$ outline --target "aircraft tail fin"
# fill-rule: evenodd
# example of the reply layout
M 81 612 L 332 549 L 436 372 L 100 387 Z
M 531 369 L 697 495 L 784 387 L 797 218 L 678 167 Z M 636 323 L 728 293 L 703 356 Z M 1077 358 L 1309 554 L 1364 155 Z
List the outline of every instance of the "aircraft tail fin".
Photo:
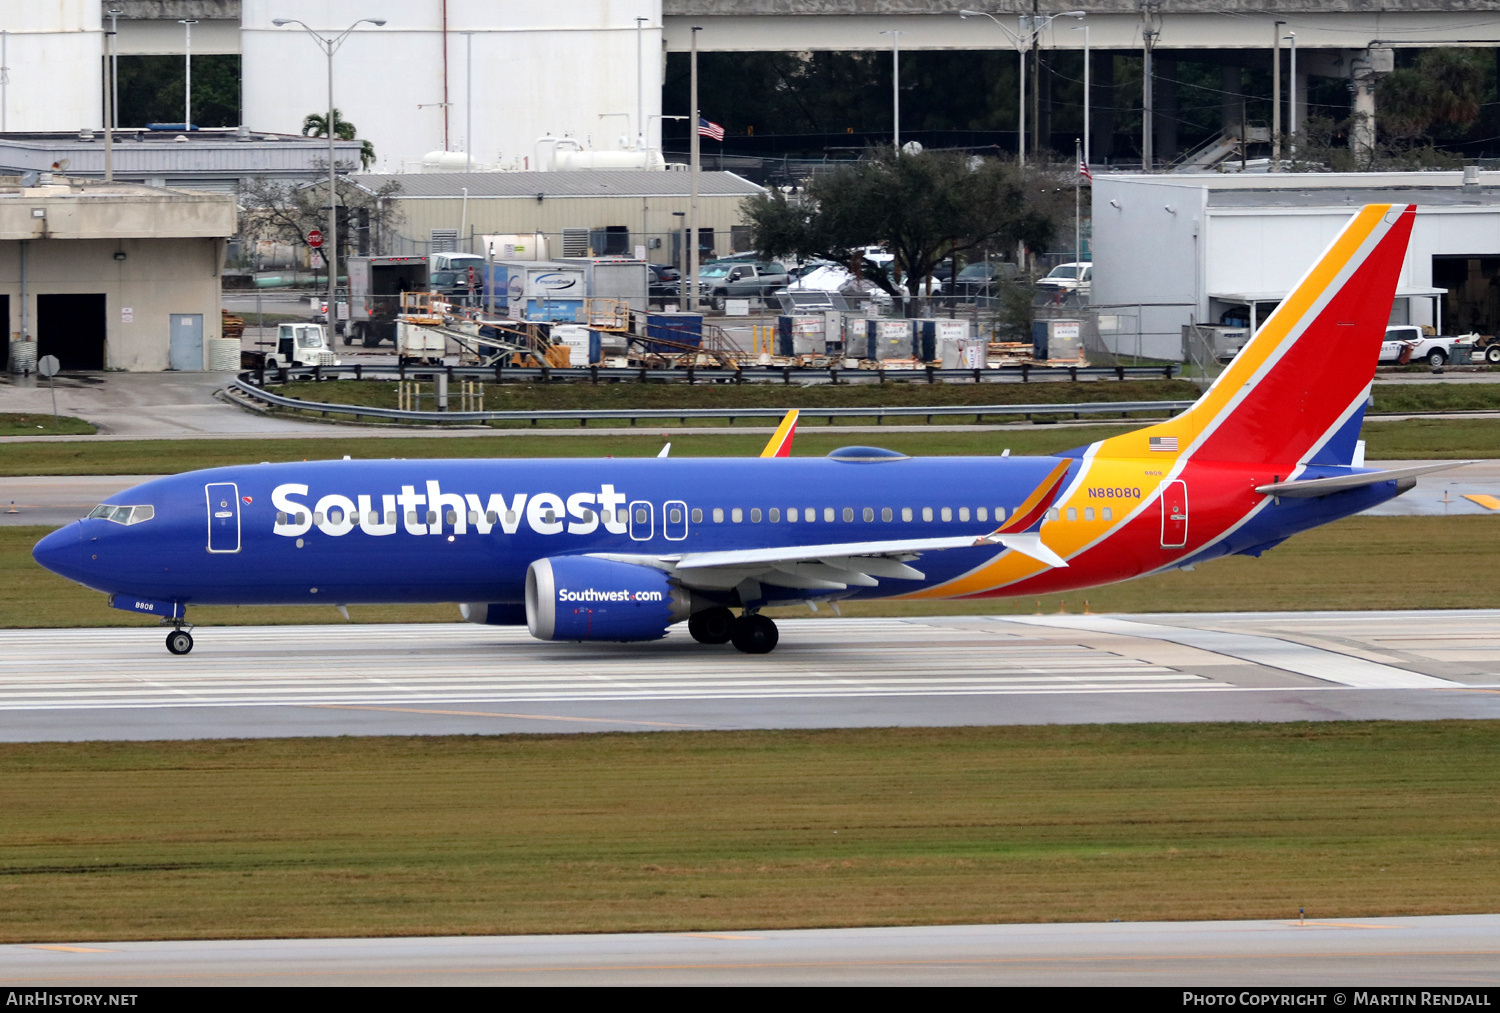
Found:
M 1301 464 L 1351 464 L 1356 453 L 1358 434 L 1415 217 L 1415 206 L 1382 204 L 1365 206 L 1352 219 L 1192 409 L 1164 423 L 1104 441 L 1099 456 L 1173 459 L 1190 456 L 1197 460 L 1279 466 L 1286 470 Z
M 799 414 L 799 409 L 790 409 L 784 417 L 776 430 L 759 456 L 763 458 L 784 457 L 789 457 Z

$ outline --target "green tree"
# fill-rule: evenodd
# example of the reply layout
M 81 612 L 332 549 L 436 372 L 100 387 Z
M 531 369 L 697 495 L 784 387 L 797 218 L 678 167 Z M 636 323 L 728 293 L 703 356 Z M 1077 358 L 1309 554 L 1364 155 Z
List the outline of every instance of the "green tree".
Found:
M 1485 58 L 1480 51 L 1453 47 L 1441 47 L 1423 51 L 1412 66 L 1400 68 L 1382 77 L 1377 86 L 1377 125 L 1386 136 L 1397 141 L 1410 141 L 1424 137 L 1458 137 L 1467 133 L 1481 113 L 1486 90 Z
M 845 263 L 860 275 L 860 248 L 879 244 L 896 256 L 896 271 L 871 275 L 870 280 L 898 300 L 903 275 L 916 283 L 929 278 L 934 267 L 951 256 L 1012 248 L 1017 242 L 1033 248 L 1044 247 L 1071 212 L 1071 189 L 1065 180 L 1045 169 L 1019 167 L 1015 162 L 948 152 L 900 154 L 887 147 L 862 160 L 815 178 L 801 195 L 790 198 L 778 190 L 747 199 L 745 207 L 756 249 L 765 257 L 824 257 Z M 916 312 L 915 301 L 907 303 L 908 313 Z
M 118 56 L 120 127 L 142 127 L 151 122 L 181 123 L 184 111 L 185 66 L 183 57 L 162 55 L 158 56 Z M 195 125 L 203 127 L 231 127 L 240 125 L 240 57 L 236 55 L 201 55 L 194 57 L 192 68 L 192 114 Z
M 313 113 L 306 116 L 303 122 L 301 132 L 303 136 L 322 137 L 328 136 L 328 114 Z M 342 117 L 338 108 L 333 108 L 332 113 L 335 138 L 342 140 L 354 140 L 357 136 L 357 127 Z M 369 169 L 375 160 L 375 150 L 370 140 L 362 140 L 361 145 L 360 161 L 362 168 Z

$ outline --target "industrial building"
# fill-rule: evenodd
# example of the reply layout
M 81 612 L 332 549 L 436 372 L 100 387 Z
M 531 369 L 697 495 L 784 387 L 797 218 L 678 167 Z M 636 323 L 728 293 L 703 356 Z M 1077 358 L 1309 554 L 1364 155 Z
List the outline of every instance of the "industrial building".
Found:
M 691 174 L 683 171 L 580 170 L 560 172 L 417 173 L 395 176 L 367 174 L 350 177 L 350 181 L 374 191 L 391 178 L 401 183 L 402 191 L 394 200 L 400 212 L 399 234 L 382 242 L 384 254 L 419 254 L 452 250 L 484 254 L 481 236 L 544 234 L 549 246 L 546 257 L 582 257 L 592 255 L 634 255 L 640 246 L 651 263 L 681 263 L 681 238 L 691 200 Z M 750 236 L 741 207 L 746 198 L 762 192 L 762 188 L 730 172 L 699 173 L 698 225 L 702 257 L 747 250 Z
M 1093 281 L 1092 300 L 1100 317 L 1100 337 L 1118 352 L 1174 361 L 1183 358 L 1182 327 L 1190 323 L 1258 327 L 1360 206 L 1369 203 L 1414 203 L 1418 211 L 1391 321 L 1432 326 L 1445 333 L 1500 333 L 1500 172 L 1450 172 L 1151 175 L 1098 174 L 1092 188 Z
M 1410 0 L 1381 8 L 1364 0 L 1151 0 L 1095 0 L 994 5 L 1001 24 L 958 17 L 971 0 L 557 0 L 544 5 L 468 0 L 56 0 L 9 4 L 0 31 L 0 132 L 99 129 L 102 125 L 103 55 L 111 9 L 120 11 L 115 47 L 120 56 L 169 55 L 194 54 L 240 54 L 244 121 L 259 130 L 295 133 L 306 115 L 327 108 L 327 59 L 298 25 L 276 26 L 275 19 L 296 18 L 332 36 L 363 19 L 383 19 L 385 25 L 359 24 L 333 58 L 334 102 L 375 146 L 382 172 L 414 171 L 431 151 L 464 152 L 480 167 L 533 169 L 537 137 L 570 137 L 597 151 L 660 147 L 661 117 L 688 111 L 661 108 L 665 55 L 687 51 L 695 34 L 700 51 L 887 50 L 896 31 L 903 50 L 1017 50 L 1018 38 L 1042 53 L 1090 47 L 1095 106 L 1092 152 L 1100 160 L 1111 157 L 1117 58 L 1153 53 L 1156 113 L 1142 139 L 1163 162 L 1177 155 L 1178 60 L 1217 64 L 1223 69 L 1223 123 L 1227 136 L 1245 124 L 1241 69 L 1269 69 L 1279 45 L 1288 92 L 1298 98 L 1296 121 L 1303 124 L 1310 76 L 1345 82 L 1364 128 L 1350 132 L 1351 146 L 1374 136 L 1376 83 L 1393 65 L 1394 49 L 1440 45 L 1495 48 L 1500 42 L 1500 23 L 1479 0 Z M 1046 136 L 1051 115 L 1050 89 L 1040 89 L 1031 130 Z M 733 110 L 704 110 L 704 114 L 738 133 Z M 1292 65 L 1283 36 L 1294 34 L 1300 59 Z
M 273 134 L 241 128 L 194 130 L 133 129 L 114 131 L 107 160 L 104 131 L 8 133 L 0 136 L 0 175 L 39 171 L 57 171 L 72 176 L 103 179 L 108 160 L 115 180 L 141 183 L 152 186 L 235 193 L 247 178 L 262 177 L 279 181 L 308 181 L 327 177 L 328 139 L 297 134 Z M 335 162 L 355 168 L 360 164 L 360 141 L 335 140 Z
M 56 355 L 64 370 L 194 370 L 235 368 L 238 364 L 238 342 L 221 339 L 221 271 L 226 241 L 236 230 L 234 198 L 223 194 L 172 190 L 127 183 L 109 184 L 51 175 L 34 180 L 0 176 L 0 319 L 7 320 L 4 367 L 16 372 L 34 369 L 41 356 Z

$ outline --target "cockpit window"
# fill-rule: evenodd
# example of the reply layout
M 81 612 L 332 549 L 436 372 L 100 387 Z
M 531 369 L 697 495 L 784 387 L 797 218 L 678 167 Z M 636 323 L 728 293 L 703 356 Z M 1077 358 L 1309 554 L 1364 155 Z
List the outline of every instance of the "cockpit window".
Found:
M 143 522 L 154 517 L 154 507 L 150 505 L 127 505 L 101 504 L 93 509 L 86 517 L 104 519 L 120 524 L 129 525 Z

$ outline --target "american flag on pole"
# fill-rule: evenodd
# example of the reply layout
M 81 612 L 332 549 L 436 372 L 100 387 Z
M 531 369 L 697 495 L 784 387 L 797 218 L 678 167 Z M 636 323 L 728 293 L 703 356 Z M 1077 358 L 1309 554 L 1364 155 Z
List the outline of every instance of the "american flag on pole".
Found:
M 1078 170 L 1080 175 L 1087 179 L 1091 184 L 1093 181 L 1093 177 L 1086 163 L 1080 160 Z
M 725 133 L 724 127 L 700 117 L 698 123 L 698 132 L 699 136 L 707 137 L 720 142 L 724 140 Z

